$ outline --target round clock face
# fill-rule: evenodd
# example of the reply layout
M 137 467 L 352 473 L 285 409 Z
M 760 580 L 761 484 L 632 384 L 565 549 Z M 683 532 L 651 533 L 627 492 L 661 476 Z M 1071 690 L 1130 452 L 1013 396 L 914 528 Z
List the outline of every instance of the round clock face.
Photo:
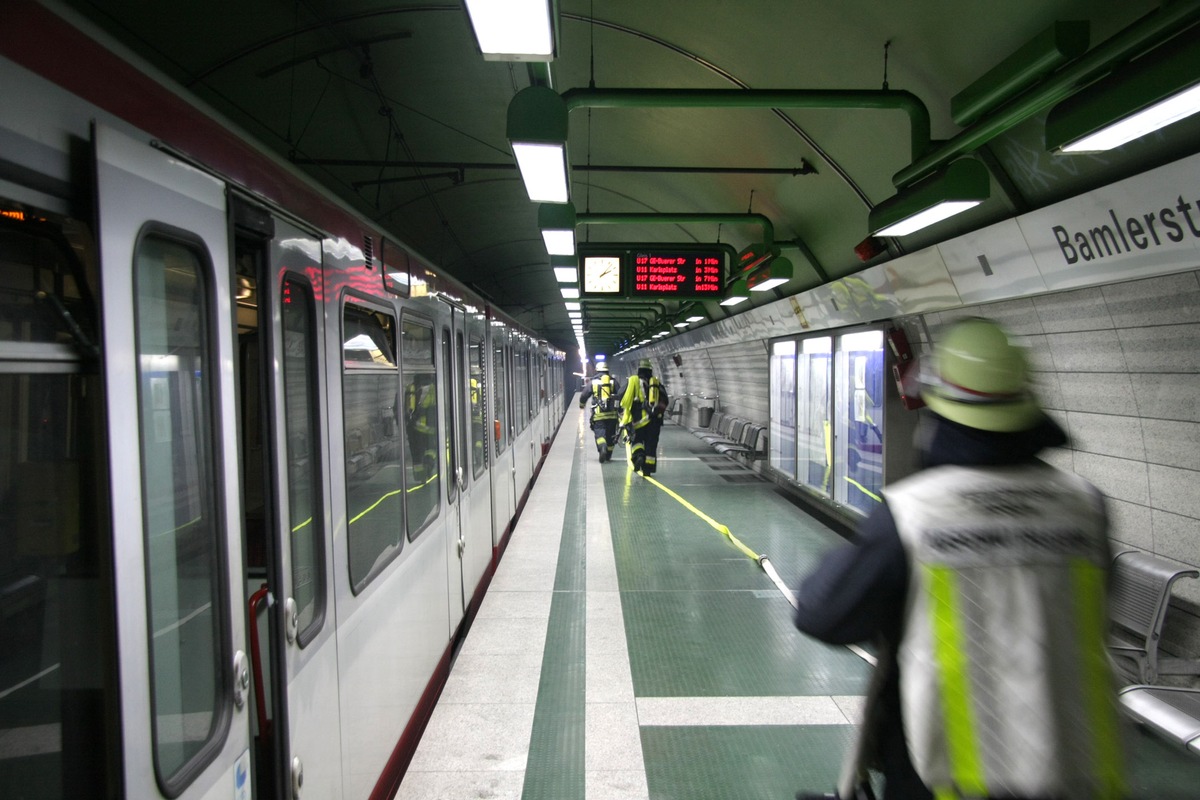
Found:
M 620 289 L 620 256 L 589 256 L 584 259 L 584 280 L 583 291 L 593 293 L 618 293 Z

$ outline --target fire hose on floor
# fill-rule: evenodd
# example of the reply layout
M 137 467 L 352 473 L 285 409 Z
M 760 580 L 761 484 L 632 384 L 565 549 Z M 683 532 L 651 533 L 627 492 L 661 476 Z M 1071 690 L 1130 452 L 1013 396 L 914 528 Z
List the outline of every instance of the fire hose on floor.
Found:
M 793 607 L 798 607 L 795 595 L 784 583 L 766 554 L 757 554 L 737 538 L 726 525 L 714 519 L 699 509 L 676 492 L 652 477 L 635 472 L 639 477 L 663 491 L 728 539 L 736 548 L 759 566 Z M 872 666 L 877 666 L 877 659 L 861 647 L 852 644 L 845 646 Z M 633 471 L 632 461 L 627 447 L 627 468 Z

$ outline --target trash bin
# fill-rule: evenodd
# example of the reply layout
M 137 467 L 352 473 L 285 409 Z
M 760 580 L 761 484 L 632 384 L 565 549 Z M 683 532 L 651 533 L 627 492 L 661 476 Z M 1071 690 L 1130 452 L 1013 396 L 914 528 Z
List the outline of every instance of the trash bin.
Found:
M 698 423 L 700 428 L 708 428 L 710 425 L 714 411 L 714 407 L 708 406 L 706 407 L 700 407 L 698 410 Z

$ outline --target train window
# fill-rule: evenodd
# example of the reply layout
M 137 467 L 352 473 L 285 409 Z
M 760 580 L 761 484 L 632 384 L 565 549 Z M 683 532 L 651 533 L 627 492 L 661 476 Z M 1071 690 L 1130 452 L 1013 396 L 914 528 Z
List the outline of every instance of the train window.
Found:
M 407 508 L 407 529 L 409 540 L 414 539 L 437 515 L 439 507 L 438 392 L 435 368 L 435 343 L 433 330 L 428 324 L 407 316 L 402 320 L 401 337 L 402 385 L 404 398 L 406 447 L 403 473 Z
M 882 330 L 869 330 L 838 336 L 835 395 L 836 399 L 834 461 L 835 465 L 834 500 L 868 514 L 881 500 L 880 493 L 883 483 L 883 430 L 884 346 Z
M 770 395 L 771 408 L 770 413 L 771 428 L 769 438 L 770 448 L 769 465 L 791 479 L 796 477 L 796 340 L 774 342 L 771 349 L 769 378 L 771 390 Z
M 454 420 L 453 358 L 451 337 L 448 329 L 442 329 L 442 353 L 444 394 L 450 413 L 447 414 L 447 423 L 444 430 L 444 440 L 443 447 L 446 457 L 446 467 L 449 478 L 446 482 L 448 501 L 453 503 L 457 495 L 457 451 L 453 439 L 455 427 Z
M 400 552 L 404 525 L 400 417 L 394 317 L 389 313 L 368 308 L 353 302 L 346 302 L 343 315 L 343 429 L 345 445 L 345 471 L 350 581 L 356 594 Z
M 484 368 L 484 345 L 481 338 L 473 335 L 470 337 L 469 354 L 470 386 L 470 410 L 472 449 L 472 468 L 474 477 L 478 478 L 486 468 L 488 459 L 487 433 L 485 424 L 486 414 L 486 386 Z
M 502 335 L 497 335 L 493 340 L 494 412 L 496 453 L 501 453 L 506 449 L 509 435 L 508 410 L 509 385 L 506 364 L 504 340 Z
M 528 397 L 529 393 L 528 384 L 529 379 L 527 350 L 521 344 L 514 351 L 513 363 L 514 407 L 514 420 L 517 432 L 525 430 L 528 420 Z
M 84 261 L 94 265 L 95 246 L 85 225 L 65 218 L 48 219 L 0 201 L 0 597 L 0 639 L 4 646 L 0 683 L 0 797 L 73 798 L 117 794 L 120 746 L 117 709 L 116 638 L 109 516 L 102 501 L 108 486 L 104 432 L 104 387 L 89 345 L 75 339 L 66 321 L 40 292 L 50 293 L 91 336 L 97 311 L 83 287 Z M 28 342 L 59 345 L 44 349 Z
M 221 679 L 229 660 L 222 548 L 225 537 L 217 493 L 215 431 L 212 414 L 214 388 L 208 262 L 200 244 L 151 231 L 139 241 L 135 257 L 135 317 L 140 435 L 150 648 L 152 720 L 155 768 L 163 788 L 176 789 L 223 735 L 228 722 L 226 690 Z
M 316 394 L 318 388 L 315 331 L 315 306 L 311 286 L 303 280 L 290 276 L 283 280 L 281 295 L 283 397 L 286 441 L 288 506 L 285 528 L 290 535 L 292 594 L 297 606 L 299 632 L 297 640 L 302 647 L 315 636 L 323 621 L 325 602 L 325 580 L 322 499 L 320 480 L 320 432 Z

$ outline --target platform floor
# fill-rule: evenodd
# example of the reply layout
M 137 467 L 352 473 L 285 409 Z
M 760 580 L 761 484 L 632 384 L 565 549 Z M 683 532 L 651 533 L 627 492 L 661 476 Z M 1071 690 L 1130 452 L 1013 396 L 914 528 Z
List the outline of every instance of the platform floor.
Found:
M 871 666 L 848 648 L 822 645 L 793 629 L 788 600 L 763 571 L 724 536 L 666 492 L 627 469 L 623 446 L 610 463 L 599 465 L 585 418 L 572 406 L 556 438 L 400 789 L 400 800 L 646 800 L 791 799 L 798 789 L 832 791 L 853 732 Z M 748 549 L 767 554 L 787 586 L 796 586 L 824 551 L 842 542 L 837 534 L 806 515 L 745 464 L 715 453 L 686 429 L 670 424 L 662 429 L 657 480 L 710 517 L 726 526 Z M 1147 735 L 1132 734 L 1131 786 L 1135 797 L 1190 800 L 1200 796 L 1200 760 Z

